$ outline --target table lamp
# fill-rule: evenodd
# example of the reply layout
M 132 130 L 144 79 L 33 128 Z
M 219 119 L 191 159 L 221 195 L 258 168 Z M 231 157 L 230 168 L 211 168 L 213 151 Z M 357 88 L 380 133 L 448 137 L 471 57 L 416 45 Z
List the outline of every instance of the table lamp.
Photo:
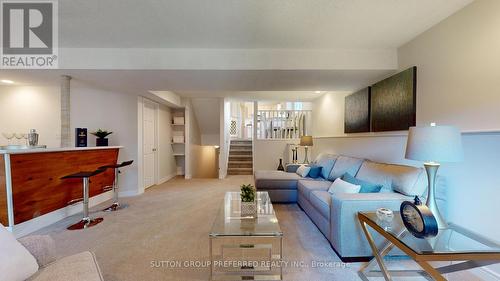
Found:
M 461 136 L 460 132 L 457 127 L 449 126 L 437 126 L 433 122 L 431 126 L 419 127 L 411 127 L 409 130 L 405 158 L 411 160 L 424 161 L 424 166 L 427 173 L 428 180 L 427 199 L 426 204 L 435 216 L 439 229 L 447 228 L 447 224 L 441 215 L 438 208 L 435 197 L 435 181 L 437 172 L 440 166 L 439 162 L 458 162 L 463 160 L 463 154 Z
M 308 155 L 308 148 L 309 146 L 313 146 L 313 140 L 312 136 L 301 136 L 300 141 L 300 146 L 304 146 L 305 148 L 305 157 L 304 162 L 305 164 L 309 164 Z

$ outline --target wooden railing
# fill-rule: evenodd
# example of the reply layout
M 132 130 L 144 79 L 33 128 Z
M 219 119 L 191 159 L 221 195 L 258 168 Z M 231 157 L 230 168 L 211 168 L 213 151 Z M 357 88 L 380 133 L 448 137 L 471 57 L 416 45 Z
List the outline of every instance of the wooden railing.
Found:
M 258 115 L 257 138 L 260 139 L 297 139 L 304 135 L 308 135 L 311 129 L 311 124 L 312 110 L 259 110 Z

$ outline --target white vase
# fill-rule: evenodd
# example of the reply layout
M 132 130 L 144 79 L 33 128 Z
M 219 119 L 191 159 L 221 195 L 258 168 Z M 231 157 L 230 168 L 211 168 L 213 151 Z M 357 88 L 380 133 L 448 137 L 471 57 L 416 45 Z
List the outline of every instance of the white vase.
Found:
M 249 217 L 251 216 L 256 217 L 257 213 L 257 207 L 256 202 L 241 202 L 241 216 L 244 217 Z

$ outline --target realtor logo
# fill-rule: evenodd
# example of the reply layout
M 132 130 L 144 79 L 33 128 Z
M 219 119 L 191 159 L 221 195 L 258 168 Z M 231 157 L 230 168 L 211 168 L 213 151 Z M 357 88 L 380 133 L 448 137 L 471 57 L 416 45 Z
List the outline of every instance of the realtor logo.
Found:
M 57 45 L 58 28 L 57 15 L 57 2 L 53 0 L 51 1 L 0 1 L 2 19 L 1 22 L 1 45 L 0 60 L 2 68 L 25 69 L 37 69 L 58 68 Z

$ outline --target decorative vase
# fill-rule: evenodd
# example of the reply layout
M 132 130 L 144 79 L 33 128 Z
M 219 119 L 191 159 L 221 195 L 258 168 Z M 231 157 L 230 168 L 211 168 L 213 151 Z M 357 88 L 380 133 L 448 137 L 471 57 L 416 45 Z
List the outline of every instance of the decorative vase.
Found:
M 108 139 L 106 138 L 97 138 L 96 141 L 96 146 L 108 146 Z
M 244 217 L 256 217 L 257 213 L 257 206 L 255 201 L 251 202 L 241 202 L 241 216 Z
M 279 165 L 277 169 L 279 171 L 284 171 L 284 168 L 282 164 L 282 160 L 280 157 L 279 161 Z

